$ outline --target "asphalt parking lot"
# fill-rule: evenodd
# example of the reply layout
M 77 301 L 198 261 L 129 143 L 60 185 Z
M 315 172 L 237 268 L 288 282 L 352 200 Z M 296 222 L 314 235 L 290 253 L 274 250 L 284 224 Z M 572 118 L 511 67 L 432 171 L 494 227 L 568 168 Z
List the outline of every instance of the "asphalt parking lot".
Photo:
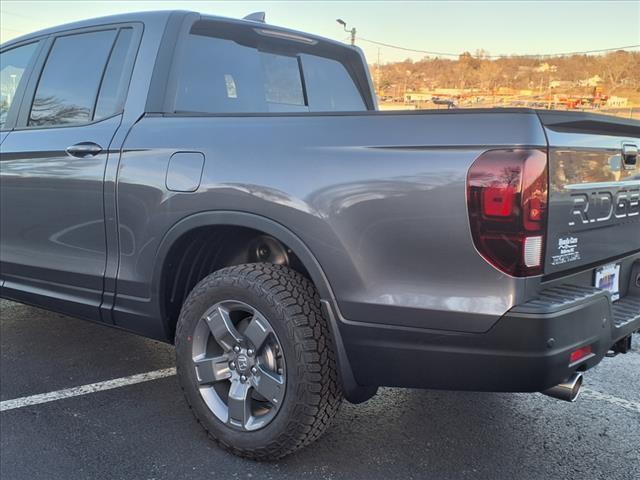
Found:
M 173 374 L 162 378 L 34 405 L 21 406 L 0 412 L 0 478 L 5 479 L 170 479 L 185 478 L 374 479 L 378 478 L 491 479 L 579 478 L 584 479 L 640 479 L 640 342 L 635 337 L 633 352 L 606 360 L 586 375 L 586 391 L 576 404 L 568 404 L 536 394 L 502 394 L 384 389 L 373 399 L 362 405 L 345 404 L 332 427 L 319 442 L 291 457 L 275 463 L 263 464 L 240 459 L 219 450 L 209 441 L 188 410 Z M 6 407 L 6 401 L 173 367 L 173 347 L 111 329 L 3 300 L 0 304 L 0 399 Z

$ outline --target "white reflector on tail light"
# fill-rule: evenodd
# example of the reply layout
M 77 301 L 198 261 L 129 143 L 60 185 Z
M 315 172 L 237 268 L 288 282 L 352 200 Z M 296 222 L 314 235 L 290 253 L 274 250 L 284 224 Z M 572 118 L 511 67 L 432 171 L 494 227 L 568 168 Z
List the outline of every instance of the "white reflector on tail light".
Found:
M 543 238 L 540 236 L 536 236 L 534 237 L 526 237 L 524 245 L 524 264 L 528 267 L 540 267 L 542 259 L 542 254 Z

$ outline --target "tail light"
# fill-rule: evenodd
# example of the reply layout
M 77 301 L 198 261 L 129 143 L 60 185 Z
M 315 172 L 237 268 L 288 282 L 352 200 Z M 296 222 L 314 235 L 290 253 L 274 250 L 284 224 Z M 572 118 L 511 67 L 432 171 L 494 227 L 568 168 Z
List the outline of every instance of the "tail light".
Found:
M 545 238 L 547 219 L 548 187 L 547 157 L 544 151 L 533 149 L 488 150 L 475 160 L 468 173 L 467 182 L 468 209 L 472 236 L 476 248 L 484 258 L 501 271 L 516 277 L 539 275 L 543 272 Z

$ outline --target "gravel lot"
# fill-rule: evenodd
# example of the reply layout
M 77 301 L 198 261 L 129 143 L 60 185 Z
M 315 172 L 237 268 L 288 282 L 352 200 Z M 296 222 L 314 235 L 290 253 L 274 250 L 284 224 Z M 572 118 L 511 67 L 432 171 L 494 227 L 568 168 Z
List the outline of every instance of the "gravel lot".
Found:
M 375 398 L 362 405 L 345 404 L 332 427 L 319 442 L 293 456 L 276 463 L 263 464 L 242 460 L 218 450 L 196 423 L 183 400 L 175 376 L 0 412 L 0 478 L 5 479 L 175 479 L 180 478 L 383 479 L 516 479 L 570 478 L 591 479 L 639 479 L 640 472 L 640 343 L 636 335 L 633 352 L 604 362 L 586 374 L 586 391 L 576 404 L 565 403 L 537 394 L 504 394 L 383 389 Z M 173 348 L 147 339 L 15 303 L 0 300 L 0 401 L 8 400 L 173 367 Z

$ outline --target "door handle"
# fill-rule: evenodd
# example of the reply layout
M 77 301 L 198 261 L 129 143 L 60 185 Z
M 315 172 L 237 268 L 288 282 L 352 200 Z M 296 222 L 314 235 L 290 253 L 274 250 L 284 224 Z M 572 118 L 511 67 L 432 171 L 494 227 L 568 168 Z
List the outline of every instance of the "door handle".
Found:
M 66 148 L 66 153 L 71 156 L 82 158 L 94 156 L 98 154 L 102 151 L 102 147 L 94 142 L 83 142 L 72 145 Z

